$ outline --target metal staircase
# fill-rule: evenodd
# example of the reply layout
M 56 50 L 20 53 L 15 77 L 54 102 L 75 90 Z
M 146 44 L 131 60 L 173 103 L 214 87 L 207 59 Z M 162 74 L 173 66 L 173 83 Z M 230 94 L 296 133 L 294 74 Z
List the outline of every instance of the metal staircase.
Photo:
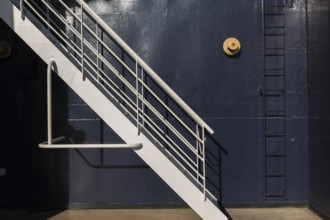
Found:
M 53 1 L 43 0 L 3 0 L 0 4 L 0 17 L 46 62 L 56 62 L 56 73 L 127 143 L 140 143 L 142 147 L 134 150 L 202 219 L 227 219 L 218 206 L 216 199 L 207 189 L 207 179 L 205 155 L 206 147 L 205 136 L 214 132 L 166 83 L 83 1 L 79 0 L 68 1 L 60 0 Z

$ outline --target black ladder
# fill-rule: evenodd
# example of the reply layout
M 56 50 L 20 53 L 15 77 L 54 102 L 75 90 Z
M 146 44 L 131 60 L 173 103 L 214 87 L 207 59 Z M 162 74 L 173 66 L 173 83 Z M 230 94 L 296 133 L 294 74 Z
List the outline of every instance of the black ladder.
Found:
M 286 139 L 286 83 L 285 77 L 286 73 L 285 68 L 285 20 L 286 0 L 264 0 L 263 8 L 264 12 L 264 71 L 264 88 L 262 94 L 264 98 L 264 189 L 263 194 L 265 199 L 283 198 L 287 199 L 287 172 Z

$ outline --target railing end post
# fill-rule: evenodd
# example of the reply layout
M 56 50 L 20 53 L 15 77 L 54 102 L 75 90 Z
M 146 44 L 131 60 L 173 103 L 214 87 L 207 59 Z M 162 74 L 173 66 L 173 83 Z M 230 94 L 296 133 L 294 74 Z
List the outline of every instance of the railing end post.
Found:
M 20 4 L 21 18 L 23 20 L 25 20 L 24 7 L 24 0 L 20 0 Z

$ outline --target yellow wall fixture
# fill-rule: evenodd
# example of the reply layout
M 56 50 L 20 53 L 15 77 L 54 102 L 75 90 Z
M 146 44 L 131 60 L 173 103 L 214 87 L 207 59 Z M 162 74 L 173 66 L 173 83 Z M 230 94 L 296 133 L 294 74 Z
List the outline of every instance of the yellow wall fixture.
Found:
M 239 41 L 235 38 L 228 38 L 224 41 L 223 45 L 223 49 L 226 54 L 230 56 L 232 56 L 236 54 L 240 51 L 241 47 L 241 45 Z
M 12 48 L 11 47 L 8 43 L 4 41 L 0 41 L 0 59 L 4 59 L 9 57 L 10 56 L 12 52 Z

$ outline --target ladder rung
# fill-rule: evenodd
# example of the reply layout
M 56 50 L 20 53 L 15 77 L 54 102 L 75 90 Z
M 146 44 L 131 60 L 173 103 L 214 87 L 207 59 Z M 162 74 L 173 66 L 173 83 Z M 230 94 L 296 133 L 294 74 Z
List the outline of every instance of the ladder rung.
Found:
M 273 77 L 282 76 L 282 77 L 286 75 L 284 74 L 267 74 L 264 76 L 269 77 Z
M 273 33 L 265 33 L 264 36 L 281 36 L 279 37 L 285 36 L 285 34 Z
M 283 47 L 266 47 L 263 49 L 270 50 L 285 50 L 285 48 Z M 283 68 L 282 67 L 282 69 L 283 69 Z
M 285 26 L 278 25 L 280 26 L 264 26 L 264 28 L 283 28 L 284 30 Z
M 264 9 L 264 15 L 270 16 L 273 15 L 285 15 L 285 7 L 267 7 L 265 8 Z
M 264 15 L 285 15 L 285 7 L 265 7 L 264 10 Z
M 283 193 L 281 194 L 265 194 L 265 197 L 287 197 L 287 194 Z
M 267 174 L 264 176 L 272 178 L 281 177 L 286 177 L 286 174 Z
M 274 77 L 281 76 L 281 77 L 285 76 L 285 70 L 283 69 L 278 70 L 274 69 L 266 69 L 265 72 L 265 76 L 268 77 Z
M 269 157 L 286 157 L 286 155 L 282 153 L 282 154 L 273 153 L 269 153 L 264 156 Z
M 279 53 L 278 55 L 275 51 L 274 53 L 269 52 L 264 54 L 266 55 L 264 56 L 271 57 L 278 57 L 283 56 L 284 57 L 285 56 L 284 52 L 283 54 Z
M 280 47 L 276 48 L 272 47 L 267 48 L 269 47 L 265 47 L 264 49 L 266 53 L 266 51 L 277 50 L 283 50 L 285 53 L 285 48 Z M 283 66 L 281 69 L 285 70 L 284 69 Z
M 270 72 L 270 71 L 263 76 L 268 77 L 274 77 L 272 78 L 277 77 L 283 77 L 286 75 L 282 73 L 277 73 L 276 75 L 276 72 Z
M 269 71 L 285 71 L 285 69 L 283 68 L 267 68 L 264 70 Z
M 265 114 L 266 117 L 285 117 L 285 111 L 267 111 Z
M 282 96 L 285 94 L 284 90 L 266 90 L 265 95 L 267 97 Z
M 271 77 L 282 76 L 286 76 L 283 74 L 267 74 L 264 76 L 268 77 L 267 76 Z
M 282 4 L 278 5 L 264 5 L 264 7 L 269 8 L 285 8 L 286 6 Z
M 268 137 L 285 137 L 285 133 L 283 132 L 265 132 L 265 136 Z
M 285 54 L 285 49 L 279 48 L 265 48 L 264 52 L 265 56 L 283 56 L 284 58 Z
M 270 27 L 266 28 L 265 29 L 265 33 L 278 33 L 285 34 L 285 28 Z
M 263 14 L 269 16 L 274 15 L 285 15 L 285 13 L 283 12 L 266 12 Z

